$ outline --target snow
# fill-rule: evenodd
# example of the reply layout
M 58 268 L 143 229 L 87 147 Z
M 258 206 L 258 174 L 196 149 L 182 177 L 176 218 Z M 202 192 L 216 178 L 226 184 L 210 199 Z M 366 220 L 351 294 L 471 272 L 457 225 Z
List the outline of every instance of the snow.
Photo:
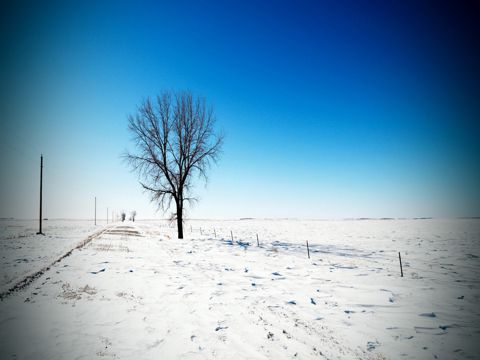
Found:
M 475 359 L 480 352 L 479 274 L 480 266 L 480 219 L 436 220 L 384 220 L 338 221 L 248 219 L 227 221 L 198 220 L 186 222 L 184 240 L 176 240 L 176 230 L 164 221 L 127 222 L 95 227 L 79 222 L 66 222 L 44 231 L 52 237 L 35 237 L 23 228 L 10 228 L 2 233 L 2 275 L 8 271 L 6 284 L 55 260 L 61 249 L 71 249 L 93 232 L 106 228 L 104 232 L 54 265 L 28 286 L 6 297 L 0 304 L 0 358 L 92 359 L 98 357 L 148 359 L 210 359 L 214 358 L 255 359 L 317 358 L 334 359 Z M 12 271 L 14 260 L 27 255 L 29 262 L 22 263 L 22 271 Z M 402 255 L 404 278 L 400 277 L 398 251 Z M 307 256 L 306 240 L 310 247 L 310 260 Z
M 35 234 L 38 232 L 39 226 L 38 221 L 20 220 L 0 220 L 0 267 L 1 271 L 0 282 L 0 294 L 7 290 L 23 277 L 30 274 L 51 263 L 55 259 L 64 254 L 80 241 L 96 230 L 93 221 L 49 220 L 42 222 L 42 231 L 46 236 L 39 236 Z

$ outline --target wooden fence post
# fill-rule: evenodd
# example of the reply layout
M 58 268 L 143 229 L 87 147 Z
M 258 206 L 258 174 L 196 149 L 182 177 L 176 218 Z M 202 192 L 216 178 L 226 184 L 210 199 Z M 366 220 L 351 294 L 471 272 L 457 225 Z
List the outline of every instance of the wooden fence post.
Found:
M 401 277 L 403 277 L 403 272 L 402 263 L 401 256 L 400 252 L 398 253 L 400 266 L 401 273 Z

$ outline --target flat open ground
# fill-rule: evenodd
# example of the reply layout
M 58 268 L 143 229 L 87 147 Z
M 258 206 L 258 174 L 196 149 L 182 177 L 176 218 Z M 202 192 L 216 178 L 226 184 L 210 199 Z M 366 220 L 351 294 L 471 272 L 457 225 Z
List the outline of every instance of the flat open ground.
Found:
M 24 236 L 15 236 L 19 231 L 4 232 L 2 266 L 9 273 L 2 285 L 3 293 L 24 277 L 42 268 L 41 274 L 28 285 L 5 295 L 0 305 L 0 359 L 91 359 L 95 358 L 142 359 L 285 359 L 289 358 L 350 359 L 475 359 L 480 352 L 479 275 L 479 220 L 302 221 L 298 220 L 244 220 L 240 221 L 192 221 L 186 224 L 186 240 L 175 239 L 175 229 L 160 221 L 128 222 L 87 229 L 89 233 L 98 232 L 87 242 L 56 263 L 61 254 L 46 252 L 44 247 L 31 245 L 38 238 L 23 230 Z M 32 255 L 37 247 L 43 255 L 18 262 L 23 270 L 16 272 L 13 243 L 18 251 Z M 66 244 L 73 249 L 85 240 L 87 227 L 83 226 Z M 401 279 L 398 261 L 398 251 L 402 252 L 405 276 Z M 58 238 L 72 232 L 56 228 Z M 305 240 L 309 240 L 311 259 L 307 257 Z M 257 247 L 256 234 L 261 242 Z

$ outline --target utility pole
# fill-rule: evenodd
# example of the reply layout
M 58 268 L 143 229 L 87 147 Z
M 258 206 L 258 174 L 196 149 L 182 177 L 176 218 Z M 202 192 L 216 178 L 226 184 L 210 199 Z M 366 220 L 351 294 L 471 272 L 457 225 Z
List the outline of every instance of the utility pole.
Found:
M 95 227 L 96 225 L 96 196 L 95 199 L 95 215 L 94 220 L 95 218 Z
M 39 234 L 44 235 L 42 231 L 42 193 L 43 173 L 43 154 L 41 155 L 40 174 L 40 196 L 39 215 L 39 231 L 36 233 Z

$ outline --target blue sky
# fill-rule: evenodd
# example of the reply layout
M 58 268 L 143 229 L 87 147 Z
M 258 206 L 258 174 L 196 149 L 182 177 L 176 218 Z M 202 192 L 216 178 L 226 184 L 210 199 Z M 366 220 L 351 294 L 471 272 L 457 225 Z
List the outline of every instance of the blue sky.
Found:
M 215 107 L 219 128 L 227 134 L 222 159 L 211 170 L 207 187 L 200 181 L 195 189 L 201 201 L 187 212 L 192 218 L 270 217 L 342 218 L 350 217 L 480 216 L 479 120 L 479 27 L 475 20 L 478 6 L 436 2 L 373 1 L 257 2 L 58 2 L 40 5 L 26 2 L 5 8 L 1 15 L 1 134 L 0 217 L 36 218 L 38 203 L 38 165 L 40 152 L 45 155 L 45 213 L 47 217 L 87 218 L 92 216 L 93 197 L 97 195 L 100 214 L 109 209 L 136 209 L 141 217 L 162 217 L 119 156 L 132 145 L 127 129 L 127 117 L 144 98 L 167 90 L 187 89 L 206 98 Z

